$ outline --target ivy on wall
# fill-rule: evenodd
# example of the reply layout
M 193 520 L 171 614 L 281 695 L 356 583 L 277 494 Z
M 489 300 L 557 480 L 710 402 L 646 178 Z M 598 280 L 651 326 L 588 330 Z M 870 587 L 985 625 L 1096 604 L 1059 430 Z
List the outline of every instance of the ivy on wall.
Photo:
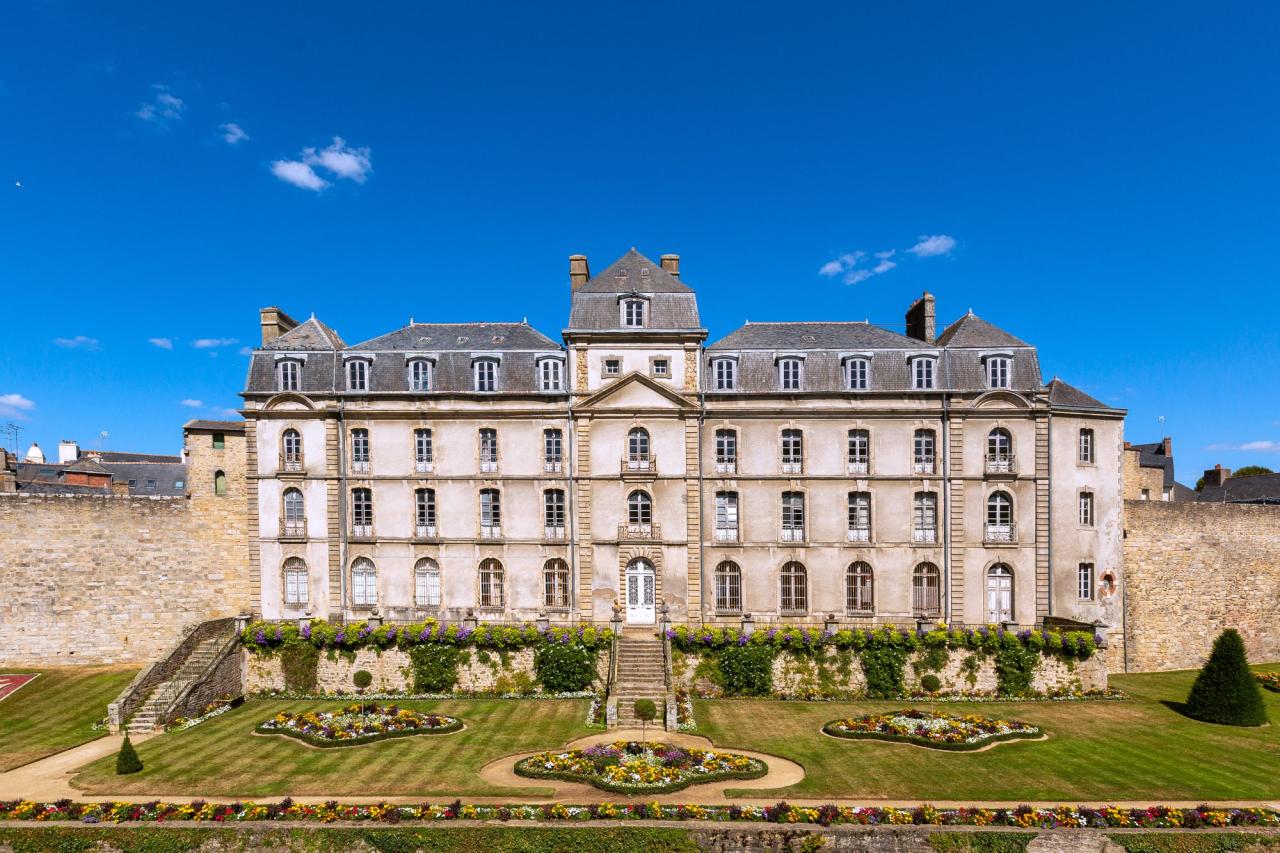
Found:
M 458 681 L 458 670 L 463 653 L 456 645 L 435 644 L 415 646 L 409 649 L 407 653 L 410 659 L 409 671 L 415 693 L 450 693 Z

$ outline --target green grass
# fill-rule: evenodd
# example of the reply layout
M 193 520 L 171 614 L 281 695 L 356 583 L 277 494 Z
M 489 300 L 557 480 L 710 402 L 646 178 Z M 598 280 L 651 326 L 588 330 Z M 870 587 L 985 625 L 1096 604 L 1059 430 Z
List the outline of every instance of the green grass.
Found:
M 553 748 L 592 732 L 585 725 L 588 701 L 580 700 L 469 700 L 405 701 L 402 706 L 459 717 L 467 726 L 463 731 L 446 735 L 392 739 L 344 749 L 315 749 L 289 737 L 253 735 L 256 725 L 282 711 L 330 710 L 343 706 L 343 702 L 306 700 L 288 701 L 251 700 L 236 709 L 185 731 L 168 733 L 136 745 L 145 769 L 123 778 L 114 773 L 114 755 L 89 764 L 71 782 L 88 793 L 169 797 L 218 796 L 260 798 L 302 794 L 368 800 L 383 796 L 545 795 L 547 787 L 495 788 L 479 780 L 478 772 L 486 763 L 506 755 Z
M 51 668 L 42 670 L 0 666 L 0 673 L 25 673 L 40 672 L 39 676 L 0 702 L 0 773 L 102 736 L 105 732 L 92 730 L 92 724 L 106 716 L 106 705 L 115 699 L 138 672 L 138 667 L 96 666 Z
M 1114 676 L 1111 683 L 1134 697 L 1127 701 L 944 704 L 936 707 L 952 712 L 1017 718 L 1038 726 L 1050 735 L 1047 741 L 1012 741 L 983 752 L 949 753 L 869 740 L 837 740 L 821 734 L 820 727 L 829 720 L 910 707 L 911 702 L 788 702 L 737 700 L 694 702 L 698 731 L 725 749 L 747 749 L 787 757 L 804 765 L 807 777 L 795 786 L 776 790 L 741 792 L 752 797 L 860 799 L 1030 801 L 1146 801 L 1275 799 L 1280 791 L 1280 694 L 1265 693 L 1271 726 L 1249 729 L 1214 725 L 1191 720 L 1175 709 L 1187 696 L 1195 671 Z

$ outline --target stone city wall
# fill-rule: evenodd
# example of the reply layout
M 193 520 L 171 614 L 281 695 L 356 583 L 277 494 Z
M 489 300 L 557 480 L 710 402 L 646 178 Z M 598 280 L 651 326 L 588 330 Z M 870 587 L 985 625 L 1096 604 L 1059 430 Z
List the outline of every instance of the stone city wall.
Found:
M 1195 668 L 1204 664 L 1216 636 L 1226 627 L 1239 630 L 1252 663 L 1280 660 L 1280 507 L 1186 502 L 1125 501 L 1125 598 L 1126 620 L 1125 655 L 1127 672 Z

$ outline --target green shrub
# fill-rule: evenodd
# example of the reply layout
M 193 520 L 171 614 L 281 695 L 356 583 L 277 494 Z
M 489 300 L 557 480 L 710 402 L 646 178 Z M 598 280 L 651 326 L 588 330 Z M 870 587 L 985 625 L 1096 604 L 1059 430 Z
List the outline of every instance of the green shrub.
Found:
M 549 643 L 537 649 L 534 659 L 535 675 L 545 691 L 551 693 L 579 692 L 588 689 L 597 677 L 595 652 L 578 643 Z
M 415 646 L 409 649 L 410 666 L 415 693 L 446 693 L 452 691 L 457 682 L 461 651 L 457 646 L 441 644 Z
M 720 650 L 718 656 L 718 664 L 722 685 L 727 695 L 748 696 L 768 696 L 772 690 L 772 668 L 775 652 L 771 646 L 749 644 L 738 646 L 728 646 Z
M 941 688 L 942 684 L 941 680 L 936 674 L 928 673 L 920 679 L 921 687 L 929 693 L 935 693 Z
M 880 645 L 864 649 L 860 654 L 860 660 L 866 682 L 867 695 L 874 697 L 895 697 L 903 695 L 905 690 L 904 677 L 905 664 L 910 652 L 906 647 L 890 645 Z
M 1193 718 L 1208 722 L 1236 726 L 1256 726 L 1265 724 L 1268 719 L 1259 685 L 1249 669 L 1243 642 L 1236 629 L 1225 629 L 1215 642 L 1210 657 L 1193 684 L 1186 703 L 1186 713 Z
M 126 733 L 117 757 L 116 766 L 116 774 L 121 775 L 135 773 L 143 770 L 143 765 L 127 734 Z
M 289 643 L 280 649 L 282 671 L 286 690 L 299 694 L 310 694 L 316 692 L 319 655 L 319 649 L 307 643 Z
M 998 693 L 1003 696 L 1014 696 L 1030 694 L 1032 690 L 1032 681 L 1041 657 L 1040 653 L 1019 643 L 1010 643 L 1001 647 L 995 654 L 995 665 Z
M 357 689 L 362 691 L 370 687 L 373 681 L 373 677 L 371 673 L 366 670 L 358 670 L 353 675 L 353 684 Z

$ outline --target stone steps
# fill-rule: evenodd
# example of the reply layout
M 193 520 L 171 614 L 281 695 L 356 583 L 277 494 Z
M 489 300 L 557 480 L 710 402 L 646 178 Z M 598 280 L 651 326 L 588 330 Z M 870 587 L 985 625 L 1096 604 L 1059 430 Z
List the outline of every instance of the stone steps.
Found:
M 205 641 L 192 650 L 171 678 L 157 685 L 129 719 L 125 727 L 127 732 L 136 734 L 155 731 L 163 722 L 164 717 L 173 703 L 216 659 L 225 638 L 217 637 Z
M 637 699 L 648 699 L 653 701 L 657 711 L 657 718 L 647 725 L 660 731 L 662 727 L 666 693 L 666 680 L 662 642 L 649 636 L 639 637 L 623 637 L 619 640 L 617 673 L 612 695 L 617 701 L 617 723 L 620 728 L 640 728 L 641 723 L 632 710 Z

